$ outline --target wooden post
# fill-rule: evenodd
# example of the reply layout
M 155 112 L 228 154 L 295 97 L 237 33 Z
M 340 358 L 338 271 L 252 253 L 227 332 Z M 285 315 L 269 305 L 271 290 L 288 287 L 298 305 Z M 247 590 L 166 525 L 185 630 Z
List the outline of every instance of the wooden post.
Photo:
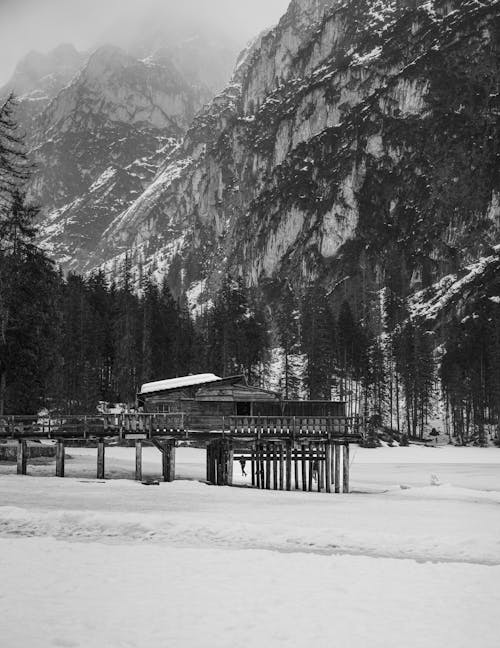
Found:
M 274 490 L 278 490 L 278 456 L 276 442 L 271 445 L 273 456 L 272 462 L 273 470 L 273 488 Z
M 97 446 L 97 479 L 105 479 L 105 444 L 103 439 L 99 439 Z
M 309 446 L 309 464 L 308 485 L 308 489 L 310 493 L 313 489 L 313 480 L 314 456 L 313 447 L 311 442 L 310 441 L 308 448 Z
M 175 479 L 175 441 L 170 440 L 163 443 L 162 448 L 162 466 L 163 478 L 165 482 L 173 482 Z
M 64 478 L 65 474 L 65 452 L 64 441 L 59 439 L 56 444 L 56 477 Z
M 349 493 L 349 443 L 346 442 L 344 445 L 343 460 L 343 493 Z
M 207 442 L 206 451 L 206 481 L 210 483 L 211 481 L 211 444 Z
M 334 469 L 335 462 L 334 459 L 334 445 L 333 447 L 331 440 L 330 443 L 330 457 L 331 463 L 330 470 L 331 484 L 334 484 L 335 480 Z
M 138 439 L 135 442 L 135 481 L 142 481 L 142 441 Z
M 17 458 L 17 475 L 27 475 L 27 456 L 28 450 L 26 441 L 22 439 L 18 439 Z
M 341 449 L 339 444 L 335 443 L 334 447 L 335 463 L 334 470 L 335 478 L 334 476 L 335 488 L 335 493 L 340 493 L 340 459 Z
M 255 446 L 255 474 L 256 486 L 257 488 L 261 488 L 261 483 L 260 460 L 260 445 L 259 441 L 256 441 Z
M 286 476 L 285 475 L 286 483 L 286 490 L 291 492 L 292 472 L 292 445 L 291 441 L 288 441 L 286 447 L 286 466 L 285 470 Z
M 321 457 L 321 445 L 317 445 L 316 448 L 317 458 L 316 456 L 317 474 L 317 488 L 318 492 L 322 491 L 323 476 L 324 470 L 323 464 L 323 460 Z
M 283 445 L 280 441 L 279 448 L 279 489 L 282 490 L 284 489 L 284 458 Z
M 302 458 L 302 489 L 303 491 L 307 491 L 307 484 L 306 463 L 307 459 L 306 458 L 306 448 L 305 444 L 301 444 Z
M 295 443 L 292 444 L 292 449 L 294 464 L 294 478 L 295 490 L 298 490 L 300 486 L 299 485 L 299 471 L 297 453 L 297 448 L 295 447 Z
M 266 467 L 265 486 L 268 491 L 271 487 L 271 470 L 270 449 L 270 444 L 266 444 Z
M 227 475 L 226 480 L 226 484 L 230 486 L 233 484 L 234 472 L 234 451 L 230 441 L 226 440 L 226 464 L 227 468 L 226 473 Z
M 332 447 L 331 442 L 329 439 L 325 444 L 325 462 L 326 492 L 329 493 L 331 492 L 331 482 L 332 476 L 331 478 Z

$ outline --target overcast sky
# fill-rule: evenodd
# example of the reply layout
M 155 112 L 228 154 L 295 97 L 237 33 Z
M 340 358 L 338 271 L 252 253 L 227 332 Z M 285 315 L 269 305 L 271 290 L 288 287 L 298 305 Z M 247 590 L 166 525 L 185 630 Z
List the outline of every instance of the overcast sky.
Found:
M 199 23 L 210 27 L 217 26 L 224 32 L 234 34 L 237 41 L 246 40 L 266 27 L 274 24 L 285 11 L 290 0 L 0 0 L 0 86 L 9 79 L 18 60 L 32 49 L 46 51 L 64 42 L 72 43 L 79 49 L 88 49 L 106 42 L 124 45 L 149 29 L 162 27 L 187 34 L 192 23 L 195 32 Z

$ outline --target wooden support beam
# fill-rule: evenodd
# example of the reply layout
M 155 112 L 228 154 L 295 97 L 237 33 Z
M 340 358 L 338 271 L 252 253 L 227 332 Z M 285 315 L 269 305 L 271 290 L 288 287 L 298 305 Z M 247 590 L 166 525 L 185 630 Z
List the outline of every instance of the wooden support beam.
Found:
M 343 493 L 349 493 L 349 472 L 350 468 L 349 459 L 349 444 L 345 442 L 344 446 L 343 457 Z
M 317 457 L 315 461 L 317 468 L 317 488 L 318 492 L 321 492 L 322 488 L 323 477 L 324 469 L 324 461 L 320 455 L 320 446 L 317 446 Z
M 306 454 L 306 447 L 304 444 L 301 446 L 302 452 L 302 489 L 303 491 L 307 491 L 307 470 L 306 465 L 307 461 Z
M 334 465 L 335 467 L 334 450 L 334 446 L 330 439 L 329 444 L 330 442 L 330 462 L 331 460 L 330 468 L 330 472 L 331 484 L 335 483 Z
M 265 482 L 265 486 L 268 491 L 271 487 L 271 471 L 270 450 L 270 446 L 271 445 L 267 444 L 266 451 L 265 470 L 266 468 Z
M 206 481 L 211 484 L 211 444 L 207 442 L 206 449 Z
M 278 491 L 278 453 L 276 443 L 270 445 L 273 453 L 272 458 L 273 480 L 273 489 Z
M 284 452 L 283 445 L 281 442 L 278 447 L 279 451 L 279 489 L 282 490 L 284 489 Z
M 286 446 L 286 465 L 285 470 L 286 490 L 291 492 L 292 474 L 292 446 L 290 442 Z
M 28 449 L 26 440 L 18 439 L 17 456 L 17 475 L 27 475 L 27 465 Z
M 99 439 L 97 446 L 97 479 L 105 479 L 105 444 L 103 439 Z
M 255 471 L 256 462 L 253 455 L 252 454 L 251 463 L 251 483 L 254 488 L 256 485 L 256 469 Z
M 330 441 L 327 441 L 325 445 L 325 480 L 326 492 L 329 493 L 331 492 L 331 488 L 332 470 L 331 472 L 332 464 L 332 445 Z
M 226 440 L 227 448 L 226 447 L 227 457 L 226 462 L 227 468 L 227 478 L 226 482 L 229 486 L 233 484 L 234 476 L 234 451 L 232 446 L 230 442 Z
M 313 488 L 313 482 L 314 462 L 314 458 L 313 447 L 311 443 L 309 443 L 309 465 L 308 484 L 308 488 L 309 492 L 312 492 Z
M 340 462 L 341 448 L 339 444 L 335 442 L 334 448 L 335 464 L 334 469 L 334 473 L 335 493 L 340 493 Z
M 56 443 L 56 477 L 64 478 L 65 474 L 65 450 L 64 441 L 59 439 Z
M 295 490 L 299 490 L 299 468 L 298 463 L 297 452 L 293 447 L 292 451 L 294 454 L 294 476 Z M 294 443 L 293 446 L 295 445 Z
M 173 482 L 175 479 L 175 441 L 170 440 L 162 443 L 162 466 L 163 480 L 166 482 Z
M 142 442 L 140 439 L 136 439 L 135 444 L 135 481 L 142 481 Z

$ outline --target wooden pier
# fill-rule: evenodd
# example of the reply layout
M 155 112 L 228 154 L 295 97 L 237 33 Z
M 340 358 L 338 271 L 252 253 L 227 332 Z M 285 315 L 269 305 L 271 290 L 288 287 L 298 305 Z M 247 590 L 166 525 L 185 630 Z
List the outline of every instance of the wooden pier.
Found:
M 0 417 L 0 440 L 17 440 L 17 473 L 26 475 L 29 456 L 28 441 L 56 440 L 55 474 L 62 478 L 65 474 L 65 444 L 69 441 L 89 441 L 97 445 L 97 479 L 105 479 L 105 443 L 118 440 L 135 442 L 135 479 L 141 481 L 143 477 L 142 462 L 143 443 L 152 443 L 162 454 L 162 472 L 164 481 L 170 482 L 175 479 L 175 448 L 181 442 L 190 442 L 207 446 L 206 482 L 217 485 L 231 485 L 233 481 L 233 470 L 244 462 L 250 469 L 252 486 L 262 489 L 349 493 L 349 445 L 362 439 L 362 420 L 356 417 L 250 417 L 246 416 L 212 417 L 205 429 L 195 429 L 185 413 L 132 413 L 50 417 L 8 416 Z

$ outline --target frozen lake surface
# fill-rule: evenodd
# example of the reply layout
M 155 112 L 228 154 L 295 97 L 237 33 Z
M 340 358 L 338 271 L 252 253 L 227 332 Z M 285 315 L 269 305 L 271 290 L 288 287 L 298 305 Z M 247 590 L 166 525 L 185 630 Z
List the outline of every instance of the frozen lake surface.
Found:
M 500 623 L 498 619 L 500 566 L 500 449 L 413 446 L 409 448 L 352 449 L 351 485 L 354 492 L 349 495 L 263 491 L 246 488 L 213 487 L 199 482 L 205 475 L 205 451 L 181 447 L 177 452 L 178 482 L 149 487 L 133 482 L 134 449 L 112 447 L 106 450 L 106 483 L 95 480 L 96 450 L 69 448 L 65 480 L 53 478 L 54 463 L 29 464 L 27 477 L 17 477 L 13 464 L 0 464 L 0 604 L 3 614 L 2 646 L 118 646 L 226 647 L 241 641 L 245 647 L 300 646 L 386 647 L 498 646 Z M 144 477 L 160 477 L 160 454 L 155 448 L 144 448 Z M 248 482 L 238 476 L 241 487 Z

